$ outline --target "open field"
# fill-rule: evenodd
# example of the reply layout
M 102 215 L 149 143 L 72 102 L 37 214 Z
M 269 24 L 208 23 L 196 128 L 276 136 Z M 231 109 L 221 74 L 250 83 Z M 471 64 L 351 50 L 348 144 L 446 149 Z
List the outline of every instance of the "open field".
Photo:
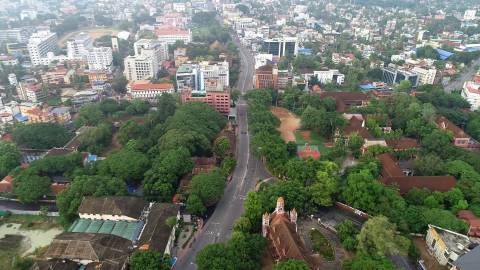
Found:
M 285 142 L 294 141 L 292 142 L 296 142 L 295 131 L 300 128 L 301 124 L 301 122 L 300 118 L 288 110 L 284 108 L 278 107 L 272 107 L 271 111 L 281 122 L 279 129 L 282 138 Z
M 113 35 L 119 33 L 118 29 L 114 28 L 106 27 L 94 27 L 90 28 L 85 28 L 77 30 L 73 32 L 70 32 L 66 34 L 59 38 L 57 44 L 60 48 L 65 46 L 68 39 L 73 37 L 79 33 L 83 32 L 87 33 L 91 36 L 93 40 L 102 36 L 107 35 Z

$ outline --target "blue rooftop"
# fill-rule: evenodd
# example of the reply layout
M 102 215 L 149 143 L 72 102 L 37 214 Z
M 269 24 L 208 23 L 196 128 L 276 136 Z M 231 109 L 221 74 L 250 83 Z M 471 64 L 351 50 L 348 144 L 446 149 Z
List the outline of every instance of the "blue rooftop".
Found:
M 360 85 L 360 87 L 361 89 L 366 91 L 375 89 L 375 86 L 372 84 L 364 84 Z
M 298 53 L 304 55 L 312 55 L 312 49 L 306 48 L 300 48 L 299 50 L 298 48 Z
M 16 114 L 14 117 L 17 121 L 22 122 L 26 122 L 28 121 L 28 117 L 25 116 L 19 113 L 20 114 Z
M 447 59 L 454 54 L 455 53 L 453 53 L 440 49 L 436 48 L 438 49 L 434 49 L 439 53 L 440 57 L 441 60 L 445 60 Z

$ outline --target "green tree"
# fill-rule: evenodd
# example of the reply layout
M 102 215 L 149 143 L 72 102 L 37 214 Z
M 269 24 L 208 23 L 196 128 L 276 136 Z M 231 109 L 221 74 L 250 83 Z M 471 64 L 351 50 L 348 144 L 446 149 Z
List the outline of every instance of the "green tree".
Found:
M 396 270 L 396 268 L 391 261 L 385 258 L 376 256 L 371 256 L 362 254 L 358 254 L 352 259 L 344 262 L 343 266 L 343 270 L 368 270 L 372 269 L 379 270 Z
M 88 126 L 96 126 L 100 121 L 104 119 L 104 115 L 99 105 L 94 103 L 90 103 L 83 106 L 81 108 L 78 114 L 78 116 L 74 121 L 75 125 L 78 127 L 85 125 Z
M 223 192 L 225 185 L 225 179 L 223 175 L 220 170 L 215 170 L 209 173 L 202 173 L 194 176 L 190 184 L 191 190 L 191 194 L 194 194 L 198 196 L 206 207 L 212 206 L 217 203 L 223 194 Z
M 129 260 L 129 269 L 134 270 L 170 270 L 170 257 L 167 255 L 163 255 L 159 252 L 155 251 L 135 251 L 132 255 Z
M 309 270 L 310 268 L 306 262 L 302 260 L 291 259 L 287 259 L 289 260 L 279 262 L 275 265 L 273 269 L 276 270 Z
M 221 136 L 215 140 L 213 148 L 213 153 L 218 157 L 223 160 L 223 159 L 230 148 L 230 142 L 228 138 L 224 136 Z
M 364 253 L 382 257 L 386 255 L 399 254 L 407 254 L 409 244 L 409 240 L 404 237 L 397 234 L 397 229 L 395 224 L 389 222 L 387 218 L 383 216 L 378 216 L 371 218 L 365 223 L 364 223 L 360 232 L 357 237 L 358 243 L 358 250 Z
M 99 163 L 98 168 L 100 173 L 104 175 L 109 175 L 117 177 L 128 183 L 133 184 L 138 184 L 144 178 L 144 174 L 148 169 L 150 165 L 149 159 L 145 154 L 135 151 L 128 150 L 123 148 L 122 150 L 115 152 Z
M 112 82 L 112 87 L 115 92 L 120 93 L 122 94 L 126 92 L 126 87 L 128 83 L 128 81 L 125 76 L 121 75 L 122 76 L 115 77 Z
M 19 165 L 20 165 L 21 155 L 20 151 L 14 143 L 12 143 L 4 141 L 0 141 L 0 178 L 2 178 L 9 174 L 8 173 Z
M 404 81 L 400 81 L 400 83 L 395 87 L 395 91 L 404 92 L 411 90 L 412 86 L 412 83 L 408 80 L 402 80 Z
M 142 135 L 143 133 L 142 127 L 135 121 L 131 120 L 125 122 L 120 128 L 117 134 L 117 139 L 120 144 L 125 145 L 130 139 L 134 139 Z
M 317 174 L 317 178 L 314 184 L 309 187 L 308 190 L 311 197 L 313 203 L 319 206 L 333 206 L 333 200 L 332 196 L 337 190 L 337 184 L 336 179 L 328 175 L 328 173 L 320 170 Z
M 112 126 L 107 123 L 100 123 L 97 127 L 93 127 L 83 132 L 78 138 L 79 144 L 79 150 L 99 154 L 104 150 L 111 144 L 112 134 Z
M 348 144 L 348 149 L 352 152 L 353 156 L 357 158 L 359 157 L 361 153 L 360 150 L 364 143 L 364 139 L 357 133 L 355 132 L 349 135 L 347 146 Z
M 18 145 L 26 148 L 39 149 L 49 149 L 55 147 L 62 147 L 72 138 L 72 134 L 65 128 L 57 124 L 49 123 L 32 123 L 34 124 L 21 125 L 17 126 L 14 130 L 12 135 L 14 140 Z
M 421 157 L 415 160 L 414 163 L 415 172 L 420 175 L 429 176 L 440 175 L 444 174 L 444 170 L 445 164 L 444 166 L 443 160 L 436 155 L 432 154 L 428 154 L 426 155 Z
M 13 183 L 13 192 L 22 203 L 34 203 L 45 196 L 51 191 L 50 187 L 51 183 L 51 179 L 47 177 L 38 176 L 29 172 L 23 172 L 18 176 L 14 178 Z
M 203 204 L 203 203 L 200 197 L 195 194 L 191 194 L 188 198 L 186 204 L 186 211 L 190 213 L 198 216 L 202 216 L 206 211 L 207 210 Z
M 354 251 L 356 248 L 358 242 L 357 241 L 356 236 L 358 232 L 351 220 L 347 220 L 343 222 L 338 224 L 335 228 L 337 230 L 337 234 L 344 248 L 350 251 Z
M 208 245 L 197 253 L 195 260 L 199 270 L 235 270 L 236 260 L 234 252 L 223 243 L 217 243 Z

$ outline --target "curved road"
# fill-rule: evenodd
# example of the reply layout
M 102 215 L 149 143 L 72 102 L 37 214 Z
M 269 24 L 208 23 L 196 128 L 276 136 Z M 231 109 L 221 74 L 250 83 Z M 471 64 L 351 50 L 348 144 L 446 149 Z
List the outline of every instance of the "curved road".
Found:
M 247 105 L 244 99 L 240 98 L 237 105 L 237 121 L 238 125 L 237 148 L 237 164 L 231 181 L 226 188 L 223 196 L 212 215 L 206 222 L 204 226 L 197 235 L 191 247 L 186 252 L 179 255 L 175 269 L 188 270 L 196 269 L 195 258 L 197 252 L 209 244 L 219 242 L 225 242 L 230 236 L 234 222 L 238 219 L 243 212 L 243 203 L 247 192 L 253 190 L 258 180 L 266 178 L 270 176 L 263 165 L 258 159 L 254 157 L 250 150 L 250 136 L 248 129 Z M 239 76 L 238 89 L 243 93 L 253 88 L 254 62 L 253 57 L 249 51 L 240 44 L 238 38 L 234 37 L 233 40 L 238 47 L 241 61 L 241 70 Z

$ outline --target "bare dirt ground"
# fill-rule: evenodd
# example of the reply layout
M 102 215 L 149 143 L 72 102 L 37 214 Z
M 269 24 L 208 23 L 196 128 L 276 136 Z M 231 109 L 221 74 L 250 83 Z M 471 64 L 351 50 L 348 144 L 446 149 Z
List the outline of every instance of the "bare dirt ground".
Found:
M 288 110 L 284 108 L 278 107 L 272 107 L 271 111 L 281 122 L 279 129 L 282 138 L 285 142 L 296 141 L 295 135 L 295 131 L 301 127 L 301 122 L 300 118 Z
M 419 248 L 421 256 L 421 259 L 424 260 L 424 263 L 428 270 L 446 270 L 449 268 L 440 265 L 432 255 L 430 255 L 424 239 L 419 237 L 413 239 L 413 243 Z
M 107 35 L 113 35 L 119 32 L 118 31 L 118 30 L 113 28 L 103 27 L 96 27 L 92 28 L 86 28 L 77 30 L 73 32 L 70 32 L 64 35 L 60 38 L 58 40 L 57 45 L 61 47 L 65 46 L 68 39 L 73 37 L 81 32 L 88 33 L 93 40 L 102 36 Z

